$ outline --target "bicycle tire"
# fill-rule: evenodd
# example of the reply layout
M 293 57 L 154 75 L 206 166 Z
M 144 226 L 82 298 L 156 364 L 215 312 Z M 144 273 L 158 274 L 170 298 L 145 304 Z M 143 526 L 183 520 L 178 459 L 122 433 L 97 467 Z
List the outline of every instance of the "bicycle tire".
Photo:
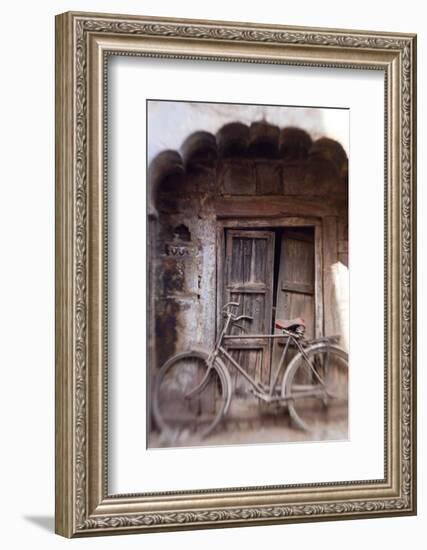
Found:
M 152 412 L 156 425 L 161 432 L 169 432 L 183 434 L 197 433 L 201 439 L 212 433 L 223 417 L 228 407 L 231 396 L 229 382 L 225 368 L 217 360 L 213 365 L 205 382 L 194 395 L 187 396 L 198 387 L 203 380 L 208 368 L 207 359 L 209 354 L 196 350 L 192 350 L 172 356 L 159 370 L 154 387 Z
M 291 361 L 284 375 L 282 385 L 282 397 L 286 400 L 290 416 L 299 429 L 309 432 L 327 433 L 333 438 L 341 438 L 348 430 L 348 354 L 340 347 L 332 344 L 320 343 L 311 346 L 305 350 L 311 364 L 315 369 L 319 377 L 318 379 L 300 351 Z

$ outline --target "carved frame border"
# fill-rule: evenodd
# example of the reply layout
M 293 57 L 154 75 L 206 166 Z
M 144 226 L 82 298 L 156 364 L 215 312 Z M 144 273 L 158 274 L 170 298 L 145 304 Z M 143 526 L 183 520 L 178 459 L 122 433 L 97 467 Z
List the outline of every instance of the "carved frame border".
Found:
M 415 193 L 416 35 L 261 25 L 242 23 L 200 21 L 68 12 L 56 17 L 56 511 L 56 532 L 66 537 L 137 532 L 415 514 L 416 510 L 415 291 Z M 105 312 L 105 173 L 106 59 L 109 54 L 265 63 L 281 63 L 311 66 L 379 69 L 385 72 L 385 150 L 387 205 L 386 216 L 387 310 L 385 314 L 387 331 L 385 479 L 359 482 L 315 484 L 309 485 L 133 495 L 108 495 L 106 481 L 106 344 L 104 332 Z

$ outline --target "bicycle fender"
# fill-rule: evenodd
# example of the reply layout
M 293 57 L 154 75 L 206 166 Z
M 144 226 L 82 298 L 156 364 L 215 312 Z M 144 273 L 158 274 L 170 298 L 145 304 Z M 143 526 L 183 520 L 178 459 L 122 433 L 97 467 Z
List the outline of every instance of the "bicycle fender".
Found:
M 232 382 L 230 374 L 228 368 L 227 368 L 222 360 L 218 358 L 216 358 L 216 363 L 221 369 L 223 373 L 226 380 L 227 387 L 227 391 L 226 404 L 224 410 L 224 417 L 227 413 L 231 402 L 232 396 Z

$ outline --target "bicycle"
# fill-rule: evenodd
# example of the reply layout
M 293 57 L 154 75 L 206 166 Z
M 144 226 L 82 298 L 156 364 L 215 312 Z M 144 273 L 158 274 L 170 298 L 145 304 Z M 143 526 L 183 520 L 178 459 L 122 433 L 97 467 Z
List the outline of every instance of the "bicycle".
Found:
M 348 354 L 336 344 L 338 336 L 305 340 L 305 321 L 300 318 L 289 320 L 276 320 L 275 326 L 282 331 L 277 334 L 263 334 L 233 335 L 229 334 L 230 327 L 236 326 L 245 331 L 244 327 L 238 324 L 239 321 L 253 321 L 253 317 L 246 315 L 234 315 L 231 310 L 241 306 L 236 302 L 228 302 L 222 310 L 225 320 L 211 351 L 193 350 L 177 354 L 166 361 L 160 369 L 155 380 L 152 409 L 154 419 L 159 430 L 198 431 L 202 439 L 210 434 L 227 414 L 233 395 L 232 383 L 228 365 L 234 367 L 249 382 L 252 395 L 265 402 L 278 404 L 288 408 L 291 418 L 299 429 L 313 431 L 318 422 L 325 414 L 337 421 L 347 415 L 348 387 Z M 255 338 L 284 339 L 283 348 L 278 365 L 268 384 L 264 384 L 251 377 L 226 349 L 226 343 L 236 338 L 251 339 Z M 286 359 L 291 348 L 296 349 L 297 353 L 287 364 Z M 281 383 L 278 376 L 284 371 Z

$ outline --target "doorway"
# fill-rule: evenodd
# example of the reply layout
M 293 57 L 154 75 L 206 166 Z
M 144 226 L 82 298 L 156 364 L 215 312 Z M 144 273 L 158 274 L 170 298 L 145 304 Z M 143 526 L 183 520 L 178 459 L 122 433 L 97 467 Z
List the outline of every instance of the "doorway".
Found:
M 223 228 L 223 261 L 219 267 L 218 276 L 221 280 L 222 296 L 218 296 L 221 305 L 229 301 L 240 303 L 238 315 L 250 315 L 255 320 L 244 322 L 242 326 L 248 334 L 266 334 L 275 332 L 275 319 L 290 319 L 301 316 L 306 322 L 306 334 L 309 339 L 315 336 L 316 291 L 315 286 L 315 226 L 285 226 L 274 227 Z M 269 382 L 272 365 L 276 364 L 281 352 L 281 346 L 266 339 L 254 339 L 246 342 L 242 340 L 233 340 L 232 352 L 251 375 L 264 383 Z M 236 326 L 232 331 L 235 336 L 244 333 Z

